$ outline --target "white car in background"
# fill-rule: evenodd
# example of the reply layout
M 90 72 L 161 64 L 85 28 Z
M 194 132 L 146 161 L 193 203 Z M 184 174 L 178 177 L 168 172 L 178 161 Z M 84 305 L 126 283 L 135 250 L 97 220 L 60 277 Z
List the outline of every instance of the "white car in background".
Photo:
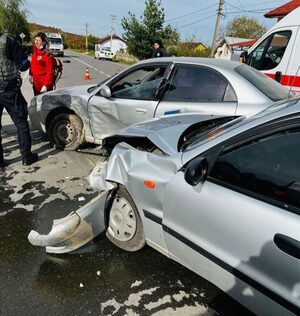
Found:
M 111 50 L 109 47 L 103 47 L 95 50 L 95 59 L 103 59 L 112 61 L 115 56 L 115 55 Z

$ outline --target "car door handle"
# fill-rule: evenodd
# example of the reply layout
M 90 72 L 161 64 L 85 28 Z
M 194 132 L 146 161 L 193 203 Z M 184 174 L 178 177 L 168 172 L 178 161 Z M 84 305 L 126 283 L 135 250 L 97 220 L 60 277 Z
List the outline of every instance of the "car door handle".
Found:
M 277 247 L 284 252 L 298 259 L 300 259 L 300 243 L 299 241 L 285 235 L 281 234 L 278 233 L 277 235 L 276 233 L 273 239 L 274 242 Z
M 148 111 L 146 109 L 140 108 L 136 108 L 136 112 L 141 113 L 145 113 Z

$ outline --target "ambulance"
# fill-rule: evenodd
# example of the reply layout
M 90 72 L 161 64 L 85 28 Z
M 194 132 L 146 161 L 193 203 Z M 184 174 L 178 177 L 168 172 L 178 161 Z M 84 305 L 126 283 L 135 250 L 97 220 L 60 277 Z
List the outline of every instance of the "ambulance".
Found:
M 64 55 L 64 50 L 63 41 L 62 37 L 60 33 L 46 33 L 47 38 L 49 42 L 49 49 L 51 53 L 55 56 L 59 56 L 63 57 Z
M 300 94 L 300 14 L 300 7 L 298 7 L 278 22 L 260 39 L 243 55 L 244 62 L 257 69 L 284 85 L 288 87 L 297 94 Z

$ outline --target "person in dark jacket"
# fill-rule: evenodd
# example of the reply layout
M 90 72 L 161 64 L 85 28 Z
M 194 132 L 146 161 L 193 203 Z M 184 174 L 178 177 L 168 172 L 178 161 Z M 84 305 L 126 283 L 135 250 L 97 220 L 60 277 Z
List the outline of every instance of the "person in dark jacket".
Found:
M 167 57 L 167 54 L 165 48 L 164 48 L 162 43 L 161 40 L 156 40 L 153 45 L 154 50 L 153 51 L 153 58 L 162 57 Z
M 5 33 L 0 32 L 0 168 L 4 168 L 8 165 L 8 161 L 4 159 L 1 132 L 2 127 L 1 122 L 3 110 L 6 109 L 17 129 L 18 139 L 23 165 L 30 165 L 38 160 L 38 154 L 31 152 L 31 137 L 27 118 L 28 114 L 27 107 L 27 103 L 20 89 L 22 82 L 19 70 L 20 71 L 26 71 L 30 67 L 30 63 L 24 49 L 18 41 L 13 37 Z
M 33 52 L 31 61 L 30 74 L 30 81 L 33 85 L 34 96 L 53 90 L 54 86 L 53 69 L 54 60 L 48 48 L 48 42 L 46 34 L 42 32 L 38 32 L 35 37 L 35 42 L 33 48 Z

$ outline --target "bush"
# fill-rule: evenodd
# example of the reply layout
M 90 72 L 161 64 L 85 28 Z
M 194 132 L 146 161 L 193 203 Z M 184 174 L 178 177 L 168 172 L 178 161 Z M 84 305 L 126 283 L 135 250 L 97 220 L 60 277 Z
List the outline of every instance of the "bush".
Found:
M 180 45 L 168 47 L 167 51 L 169 56 L 173 56 L 180 57 L 178 56 L 195 57 L 208 57 L 212 49 L 208 48 L 199 49 L 197 45 L 195 48 L 195 45 L 189 45 L 185 43 L 181 43 Z

